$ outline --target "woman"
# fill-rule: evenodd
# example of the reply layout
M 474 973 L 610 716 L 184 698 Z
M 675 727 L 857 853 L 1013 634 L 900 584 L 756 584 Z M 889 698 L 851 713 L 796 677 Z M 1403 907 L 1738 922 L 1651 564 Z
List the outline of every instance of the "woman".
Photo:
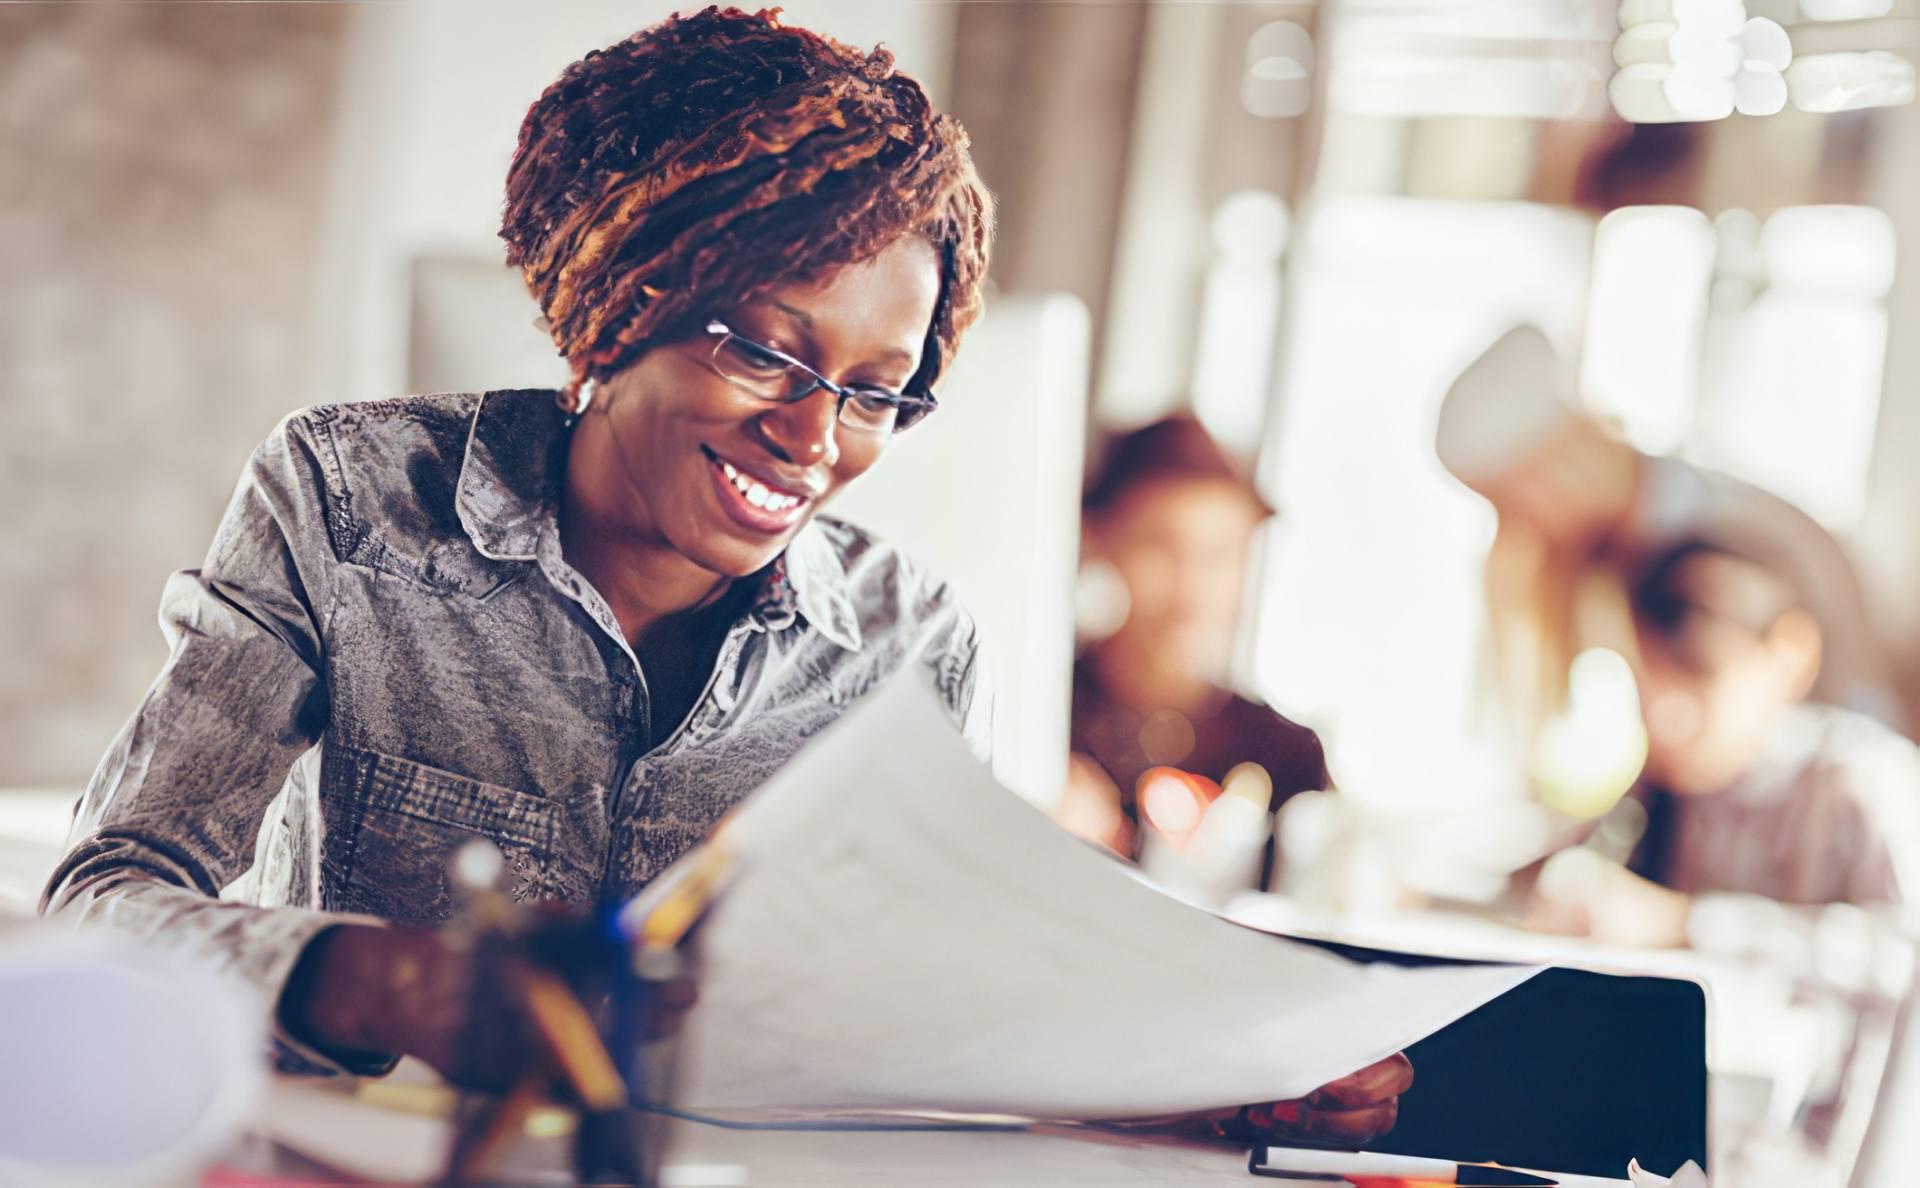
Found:
M 372 1073 L 411 1053 L 458 1079 L 486 1079 L 456 1039 L 466 958 L 437 931 L 451 910 L 446 871 L 452 850 L 476 833 L 501 847 L 516 898 L 582 904 L 622 899 L 642 886 L 863 692 L 909 661 L 925 664 L 957 720 L 974 722 L 974 630 L 943 586 L 864 533 L 816 513 L 877 460 L 888 440 L 934 410 L 933 387 L 979 309 L 992 212 L 959 127 L 889 60 L 739 10 L 710 10 L 655 26 L 570 66 L 528 111 L 510 171 L 502 234 L 573 374 L 567 389 L 421 397 L 311 409 L 286 419 L 251 460 L 202 569 L 174 576 L 161 607 L 173 650 L 160 677 L 95 774 L 43 906 L 200 950 L 271 995 L 284 1047 L 310 1063 Z M 257 861 L 258 882 L 237 898 L 214 898 Z M 1376 1124 L 1392 1094 L 1368 1096 L 1360 1122 Z
M 1272 514 L 1251 484 L 1196 419 L 1175 415 L 1128 433 L 1112 443 L 1083 500 L 1083 551 L 1090 563 L 1110 568 L 1124 593 L 1124 614 L 1112 630 L 1087 645 L 1075 665 L 1072 716 L 1073 779 L 1061 810 L 1062 823 L 1088 839 L 1131 855 L 1140 819 L 1135 795 L 1143 773 L 1167 765 L 1220 782 L 1239 763 L 1257 762 L 1271 779 L 1274 807 L 1296 793 L 1330 787 L 1321 745 L 1314 732 L 1226 688 L 1253 533 Z

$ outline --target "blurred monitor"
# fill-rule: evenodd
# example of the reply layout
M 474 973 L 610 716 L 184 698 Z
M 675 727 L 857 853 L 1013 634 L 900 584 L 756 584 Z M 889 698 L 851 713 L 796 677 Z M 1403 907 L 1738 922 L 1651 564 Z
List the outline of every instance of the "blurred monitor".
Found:
M 1078 565 L 1079 506 L 1086 421 L 1091 326 L 1085 306 L 1072 296 L 998 298 L 968 336 L 939 394 L 940 408 L 931 420 L 892 441 L 882 464 L 840 495 L 831 512 L 900 544 L 908 554 L 948 581 L 980 625 L 994 690 L 994 771 L 1002 783 L 1040 801 L 1056 795 L 1065 777 L 1073 651 L 1072 588 Z

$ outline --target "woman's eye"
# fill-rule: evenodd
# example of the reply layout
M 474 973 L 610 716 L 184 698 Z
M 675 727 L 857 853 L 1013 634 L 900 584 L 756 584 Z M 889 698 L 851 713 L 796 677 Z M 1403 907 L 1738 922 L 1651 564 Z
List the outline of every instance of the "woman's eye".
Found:
M 738 337 L 729 340 L 728 353 L 739 365 L 751 371 L 771 375 L 786 369 L 788 365 L 785 360 L 768 349 Z
M 844 406 L 843 417 L 856 421 L 864 426 L 883 427 L 891 424 L 897 412 L 897 405 L 891 393 L 878 390 L 854 390 Z

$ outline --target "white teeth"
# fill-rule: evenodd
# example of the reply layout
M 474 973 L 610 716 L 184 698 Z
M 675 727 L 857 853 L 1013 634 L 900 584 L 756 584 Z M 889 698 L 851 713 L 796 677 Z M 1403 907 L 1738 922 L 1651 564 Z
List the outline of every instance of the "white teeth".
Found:
M 803 501 L 801 497 L 775 492 L 741 472 L 737 468 L 722 460 L 720 464 L 725 476 L 753 506 L 773 511 L 783 511 L 793 508 Z

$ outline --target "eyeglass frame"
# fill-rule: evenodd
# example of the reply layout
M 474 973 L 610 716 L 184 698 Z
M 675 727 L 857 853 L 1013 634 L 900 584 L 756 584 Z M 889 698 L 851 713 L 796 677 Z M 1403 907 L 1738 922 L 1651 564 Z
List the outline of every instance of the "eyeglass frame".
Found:
M 718 339 L 707 357 L 708 367 L 731 385 L 770 405 L 786 405 L 798 403 L 822 388 L 836 397 L 835 422 L 857 432 L 878 433 L 843 421 L 842 414 L 848 399 L 882 397 L 894 407 L 896 420 L 888 435 L 904 432 L 937 410 L 939 403 L 931 392 L 898 392 L 879 386 L 846 387 L 831 381 L 807 364 L 789 354 L 741 334 L 717 318 L 710 318 L 703 332 Z M 768 397 L 747 387 L 722 369 L 718 357 L 730 338 L 738 340 L 808 377 L 811 382 L 784 397 Z M 903 425 L 899 420 L 911 409 L 919 410 Z

